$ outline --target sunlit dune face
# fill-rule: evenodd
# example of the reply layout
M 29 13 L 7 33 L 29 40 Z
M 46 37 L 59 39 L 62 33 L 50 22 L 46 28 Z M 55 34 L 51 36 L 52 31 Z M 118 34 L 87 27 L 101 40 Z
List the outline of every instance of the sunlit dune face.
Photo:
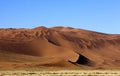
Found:
M 69 49 L 70 48 L 64 48 L 61 46 L 56 46 L 48 42 L 47 40 L 41 39 L 42 40 L 34 41 L 32 44 L 33 49 L 34 47 L 35 52 L 39 53 L 38 54 L 38 56 L 43 57 L 47 57 L 45 56 L 50 57 L 59 57 L 67 61 L 69 60 L 73 62 L 76 62 L 79 57 L 79 54 L 75 53 L 74 51 Z

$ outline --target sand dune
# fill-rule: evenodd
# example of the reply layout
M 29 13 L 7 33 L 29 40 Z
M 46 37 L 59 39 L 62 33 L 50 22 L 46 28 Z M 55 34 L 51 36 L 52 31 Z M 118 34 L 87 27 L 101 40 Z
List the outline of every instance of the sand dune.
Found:
M 93 31 L 85 30 L 76 28 L 66 27 L 57 27 L 47 28 L 42 26 L 40 27 L 39 27 L 31 29 L 22 29 L 24 28 L 18 29 L 13 28 L 3 29 L 1 27 L 0 32 L 0 65 L 1 69 L 9 69 L 20 68 L 24 69 L 25 68 L 37 67 L 42 68 L 50 67 L 59 68 L 86 69 L 105 69 L 118 68 L 118 70 L 120 66 L 119 62 L 120 64 L 120 35 L 109 34 L 101 33 Z

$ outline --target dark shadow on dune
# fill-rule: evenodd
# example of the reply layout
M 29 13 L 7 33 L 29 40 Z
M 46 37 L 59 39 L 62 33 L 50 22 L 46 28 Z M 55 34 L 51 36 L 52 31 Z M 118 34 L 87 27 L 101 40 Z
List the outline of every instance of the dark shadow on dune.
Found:
M 75 62 L 79 64 L 88 65 L 91 61 L 89 59 L 82 55 L 80 55 L 77 61 Z
M 49 42 L 54 45 L 59 46 L 61 45 L 56 41 L 54 41 L 50 39 L 48 39 L 48 43 Z
M 80 64 L 80 65 L 93 66 L 94 64 L 95 63 L 86 57 L 82 55 L 81 54 L 76 62 L 68 61 L 71 63 L 76 65 Z

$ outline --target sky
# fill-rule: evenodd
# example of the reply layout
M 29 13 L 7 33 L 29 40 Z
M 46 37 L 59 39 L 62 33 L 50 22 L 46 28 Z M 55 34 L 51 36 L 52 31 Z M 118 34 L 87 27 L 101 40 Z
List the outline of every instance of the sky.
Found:
M 40 26 L 50 27 L 59 26 L 64 26 L 69 27 L 80 28 L 90 30 L 107 33 L 116 34 L 120 34 L 120 0 L 0 0 L 0 28 L 32 28 Z

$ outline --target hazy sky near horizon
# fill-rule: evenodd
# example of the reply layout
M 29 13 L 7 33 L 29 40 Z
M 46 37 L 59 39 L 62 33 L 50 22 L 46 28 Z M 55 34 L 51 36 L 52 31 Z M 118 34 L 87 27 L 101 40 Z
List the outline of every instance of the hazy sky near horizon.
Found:
M 66 26 L 78 28 L 86 29 L 100 32 L 116 34 L 120 34 L 120 0 L 0 0 L 0 28 L 31 28 L 41 26 L 51 27 L 56 26 Z

